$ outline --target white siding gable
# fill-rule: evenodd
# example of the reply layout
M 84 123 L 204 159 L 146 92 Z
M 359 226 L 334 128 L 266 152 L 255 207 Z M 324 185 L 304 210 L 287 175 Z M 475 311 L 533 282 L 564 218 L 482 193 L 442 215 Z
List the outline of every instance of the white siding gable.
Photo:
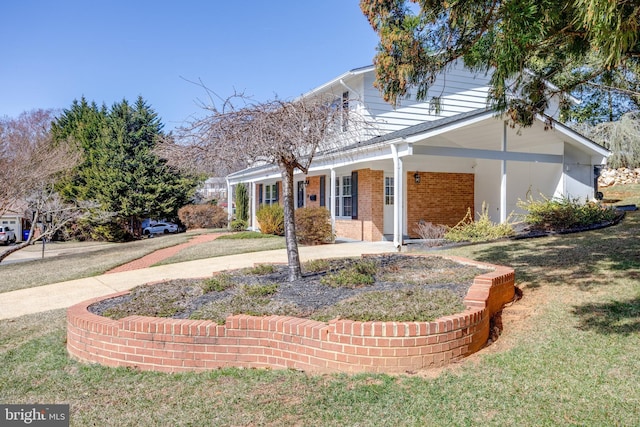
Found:
M 380 134 L 384 134 L 428 121 L 436 120 L 487 107 L 487 98 L 490 77 L 484 73 L 473 73 L 462 66 L 462 62 L 458 61 L 444 73 L 440 74 L 429 90 L 425 100 L 417 101 L 415 97 L 416 93 L 415 88 L 394 107 L 383 100 L 377 88 L 372 85 L 375 79 L 375 71 L 370 71 L 363 76 L 364 84 L 364 105 L 369 120 L 376 124 Z M 440 110 L 438 114 L 430 105 L 430 101 L 434 98 L 439 98 Z

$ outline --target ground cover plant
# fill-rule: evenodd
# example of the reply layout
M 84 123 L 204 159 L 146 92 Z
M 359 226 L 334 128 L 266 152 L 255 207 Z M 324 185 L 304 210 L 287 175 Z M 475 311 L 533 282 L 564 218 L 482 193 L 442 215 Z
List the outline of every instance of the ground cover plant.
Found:
M 325 321 L 340 317 L 360 321 L 430 321 L 442 316 L 461 312 L 465 308 L 462 301 L 475 277 L 489 270 L 458 263 L 448 259 L 434 256 L 421 257 L 393 254 L 358 258 L 331 259 L 311 262 L 309 273 L 297 281 L 288 282 L 286 265 L 258 265 L 254 267 L 217 274 L 208 279 L 174 280 L 158 284 L 135 287 L 129 295 L 101 302 L 90 308 L 94 313 L 117 319 L 132 315 L 201 319 L 212 320 L 223 325 L 227 317 L 234 314 L 295 316 Z
M 640 345 L 640 212 L 628 212 L 622 222 L 616 226 L 580 233 L 513 241 L 502 241 L 448 249 L 445 253 L 514 267 L 523 298 L 503 311 L 504 331 L 496 342 L 460 363 L 438 370 L 396 376 L 367 374 L 357 375 L 312 375 L 291 370 L 222 369 L 204 373 L 164 374 L 80 363 L 68 358 L 65 345 L 65 311 L 59 310 L 2 321 L 0 333 L 0 393 L 3 403 L 70 403 L 72 426 L 99 425 L 137 426 L 142 425 L 293 426 L 392 425 L 415 426 L 539 426 L 571 425 L 590 426 L 637 425 L 640 418 L 640 359 L 636 356 Z M 605 199 L 616 199 L 618 204 L 640 203 L 640 185 L 606 188 Z

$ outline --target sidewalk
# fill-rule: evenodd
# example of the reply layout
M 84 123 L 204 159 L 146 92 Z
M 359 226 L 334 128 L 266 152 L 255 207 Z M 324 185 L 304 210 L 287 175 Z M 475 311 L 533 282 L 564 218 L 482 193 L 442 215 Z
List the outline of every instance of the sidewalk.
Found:
M 127 290 L 139 285 L 171 279 L 207 277 L 218 271 L 248 267 L 262 263 L 287 263 L 286 249 L 268 251 L 249 253 L 219 257 L 107 274 L 4 293 L 0 293 L 0 319 L 8 319 L 30 314 L 68 307 L 89 299 Z M 396 252 L 392 242 L 358 242 L 339 242 L 335 244 L 304 247 L 299 248 L 301 261 L 322 258 L 357 256 L 365 254 Z

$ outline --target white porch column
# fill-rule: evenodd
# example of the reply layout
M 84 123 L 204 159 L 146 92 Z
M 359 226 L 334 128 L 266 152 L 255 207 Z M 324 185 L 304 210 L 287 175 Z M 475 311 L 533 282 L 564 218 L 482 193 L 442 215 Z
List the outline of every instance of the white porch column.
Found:
M 394 171 L 394 235 L 393 242 L 395 247 L 400 251 L 403 241 L 403 218 L 404 214 L 403 205 L 404 201 L 403 168 L 403 161 L 399 156 L 397 147 L 395 144 L 391 144 L 391 148 L 393 157 Z
M 336 184 L 336 175 L 335 171 L 332 167 L 330 170 L 330 180 L 329 187 L 330 185 L 329 198 L 329 206 L 331 218 L 331 222 L 332 232 L 335 237 L 336 207 L 335 209 L 336 203 L 336 196 L 335 192 Z
M 251 182 L 250 187 L 250 220 L 248 225 L 250 230 L 256 231 L 257 227 L 255 227 L 256 220 L 255 216 L 256 212 L 256 182 Z
M 507 162 L 505 157 L 501 162 L 501 176 L 500 199 L 500 222 L 502 223 L 506 222 L 507 218 Z M 505 121 L 503 124 L 502 147 L 502 151 L 505 152 L 507 151 L 507 124 Z
M 229 181 L 227 179 L 227 189 L 228 219 L 228 223 L 230 227 L 231 222 L 233 219 L 233 199 L 232 188 L 233 188 Z

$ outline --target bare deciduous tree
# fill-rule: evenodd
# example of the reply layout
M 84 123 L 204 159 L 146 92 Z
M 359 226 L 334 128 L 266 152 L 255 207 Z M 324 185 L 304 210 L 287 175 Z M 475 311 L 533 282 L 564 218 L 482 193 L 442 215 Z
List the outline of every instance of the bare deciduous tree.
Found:
M 54 144 L 50 132 L 50 126 L 53 119 L 53 110 L 34 110 L 29 112 L 25 112 L 16 118 L 0 118 L 0 217 L 11 209 L 16 209 L 33 191 L 53 182 L 58 174 L 73 167 L 78 162 L 78 156 L 67 141 Z
M 11 210 L 35 218 L 45 214 L 50 220 L 50 226 L 37 239 L 47 238 L 86 210 L 87 207 L 64 204 L 53 190 L 53 185 L 60 174 L 76 165 L 79 159 L 77 152 L 69 141 L 54 143 L 50 133 L 50 126 L 53 119 L 52 110 L 35 110 L 21 114 L 18 118 L 0 118 L 0 217 Z M 21 244 L 12 247 L 0 254 L 0 262 L 12 253 L 22 249 L 35 240 L 34 230 L 36 221 L 33 221 L 29 239 Z
M 26 205 L 25 214 L 33 218 L 28 239 L 19 244 L 12 246 L 0 254 L 0 263 L 11 254 L 24 248 L 38 240 L 42 241 L 51 239 L 56 233 L 75 221 L 87 215 L 93 210 L 98 209 L 98 204 L 94 202 L 78 202 L 78 204 L 66 203 L 60 198 L 59 194 L 54 191 L 51 185 L 46 186 L 35 190 L 25 199 Z
M 203 170 L 227 165 L 227 170 L 237 165 L 255 166 L 268 164 L 278 166 L 282 178 L 285 225 L 285 237 L 288 256 L 289 280 L 294 280 L 302 276 L 294 223 L 294 171 L 299 170 L 306 174 L 317 152 L 328 149 L 337 141 L 345 142 L 346 128 L 345 123 L 347 110 L 341 102 L 321 97 L 306 97 L 291 101 L 276 100 L 262 103 L 249 103 L 245 97 L 239 95 L 224 100 L 220 109 L 213 106 L 207 107 L 208 116 L 194 121 L 180 132 L 180 144 L 165 144 L 160 152 L 175 165 Z

